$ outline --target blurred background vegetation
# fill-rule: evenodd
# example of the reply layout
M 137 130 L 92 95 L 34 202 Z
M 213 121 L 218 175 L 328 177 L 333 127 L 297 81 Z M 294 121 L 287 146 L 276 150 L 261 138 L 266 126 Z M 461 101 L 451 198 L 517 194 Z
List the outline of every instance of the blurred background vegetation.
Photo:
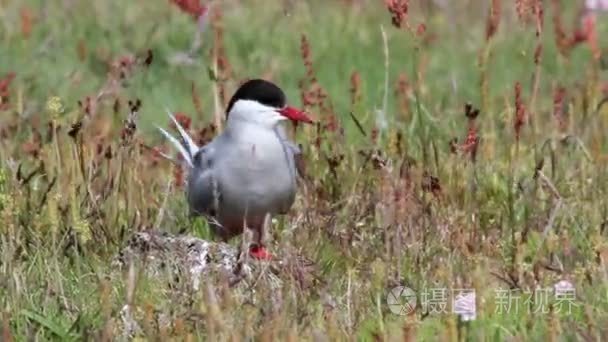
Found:
M 500 0 L 425 1 L 387 0 L 283 0 L 167 1 L 0 0 L 0 233 L 0 317 L 3 340 L 128 339 L 126 322 L 135 322 L 143 328 L 135 336 L 147 338 L 297 340 L 351 339 L 526 340 L 601 340 L 608 336 L 608 200 L 608 141 L 606 137 L 607 60 L 608 14 L 587 8 L 582 1 Z M 321 124 L 293 130 L 305 153 L 309 178 L 292 213 L 273 228 L 273 249 L 290 261 L 303 257 L 313 267 L 317 283 L 304 287 L 299 276 L 278 272 L 284 283 L 280 290 L 252 285 L 254 292 L 233 291 L 211 278 L 205 291 L 193 291 L 175 283 L 171 275 L 155 276 L 117 270 L 112 261 L 134 232 L 151 228 L 209 238 L 205 222 L 189 220 L 183 200 L 183 171 L 159 158 L 157 151 L 170 151 L 151 125 L 167 126 L 165 108 L 182 113 L 193 135 L 203 143 L 218 131 L 227 99 L 244 79 L 260 77 L 273 80 L 285 90 L 291 103 L 308 109 Z M 421 309 L 406 317 L 391 314 L 384 301 L 389 290 L 399 284 L 419 290 L 437 287 L 476 289 L 478 318 L 468 323 L 453 314 L 430 314 Z M 522 297 L 539 288 L 551 288 L 559 281 L 567 281 L 576 288 L 577 309 L 570 314 L 523 311 L 497 315 L 495 290 L 505 288 Z M 125 318 L 125 305 L 132 307 L 133 318 Z

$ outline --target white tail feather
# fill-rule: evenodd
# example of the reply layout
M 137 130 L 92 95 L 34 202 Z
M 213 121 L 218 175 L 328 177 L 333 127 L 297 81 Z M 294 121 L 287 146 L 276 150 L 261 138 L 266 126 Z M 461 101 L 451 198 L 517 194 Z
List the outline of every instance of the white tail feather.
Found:
M 188 134 L 179 123 L 168 109 L 166 109 L 166 111 L 168 115 L 174 123 L 175 124 L 180 135 L 185 145 L 184 147 L 185 147 L 190 156 L 190 160 L 195 155 L 199 148 Z
M 164 136 L 175 146 L 182 156 L 185 162 L 191 167 L 193 166 L 191 154 L 186 149 L 178 140 L 161 127 L 157 126 L 157 127 Z

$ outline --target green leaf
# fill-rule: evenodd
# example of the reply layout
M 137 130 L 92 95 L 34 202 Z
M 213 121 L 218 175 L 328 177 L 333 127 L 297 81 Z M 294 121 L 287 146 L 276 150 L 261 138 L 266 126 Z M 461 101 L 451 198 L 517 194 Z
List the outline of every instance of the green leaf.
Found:
M 62 340 L 68 339 L 67 329 L 63 327 L 58 323 L 35 312 L 30 311 L 25 309 L 21 311 L 21 314 L 30 320 L 46 328 Z

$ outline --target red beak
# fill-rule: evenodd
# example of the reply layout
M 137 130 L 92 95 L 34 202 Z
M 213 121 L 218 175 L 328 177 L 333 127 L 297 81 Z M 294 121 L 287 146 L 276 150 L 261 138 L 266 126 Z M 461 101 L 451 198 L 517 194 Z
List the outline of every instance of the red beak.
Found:
M 279 113 L 285 117 L 293 121 L 296 121 L 308 123 L 313 123 L 314 121 L 304 113 L 304 111 L 295 108 L 293 107 L 287 106 L 283 108 L 278 110 Z

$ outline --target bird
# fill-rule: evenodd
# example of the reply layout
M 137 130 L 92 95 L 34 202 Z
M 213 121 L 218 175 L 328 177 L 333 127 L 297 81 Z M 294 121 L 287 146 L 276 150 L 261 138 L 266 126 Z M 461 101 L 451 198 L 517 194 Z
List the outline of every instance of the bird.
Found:
M 206 217 L 214 234 L 227 241 L 243 233 L 245 227 L 253 231 L 253 242 L 249 248 L 249 254 L 256 259 L 268 260 L 273 258 L 264 245 L 264 228 L 271 216 L 286 214 L 295 202 L 298 172 L 297 159 L 301 157 L 301 150 L 287 137 L 283 123 L 288 120 L 311 124 L 315 122 L 304 111 L 287 105 L 286 96 L 282 89 L 272 82 L 261 79 L 253 79 L 243 83 L 232 96 L 227 106 L 225 129 L 202 148 L 197 145 L 171 113 L 167 111 L 179 134 L 178 140 L 161 127 L 156 126 L 166 138 L 180 153 L 188 171 L 186 181 L 186 196 L 191 215 Z

